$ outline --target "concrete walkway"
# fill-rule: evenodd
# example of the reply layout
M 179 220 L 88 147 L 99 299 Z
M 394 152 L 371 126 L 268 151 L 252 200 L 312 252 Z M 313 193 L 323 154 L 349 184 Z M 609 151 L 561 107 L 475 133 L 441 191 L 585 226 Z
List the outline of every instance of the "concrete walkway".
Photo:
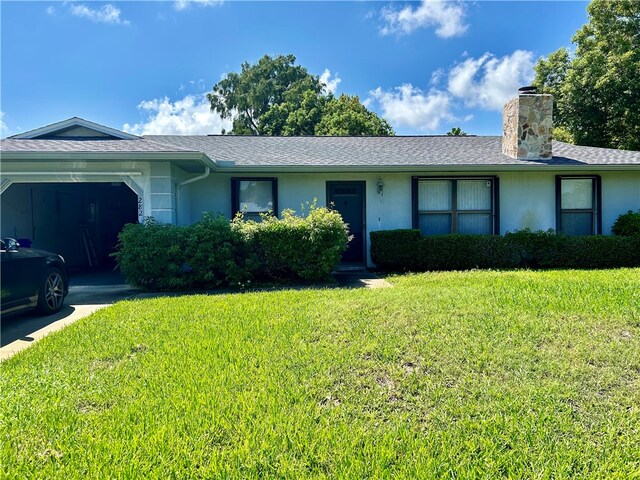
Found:
M 132 288 L 125 283 L 124 279 L 118 272 L 102 271 L 71 275 L 69 293 L 65 300 L 65 304 L 59 313 L 49 316 L 44 316 L 34 313 L 29 313 L 7 318 L 2 318 L 0 334 L 0 362 L 10 358 L 18 352 L 23 350 L 50 333 L 57 331 L 98 310 L 121 300 L 135 298 L 153 298 L 161 296 L 177 296 L 182 294 L 176 293 L 144 293 Z M 333 274 L 339 288 L 385 288 L 393 286 L 373 273 L 363 272 L 342 272 Z
M 349 288 L 367 288 L 376 289 L 393 287 L 390 283 L 376 275 L 370 272 L 364 271 L 357 272 L 337 272 L 332 274 L 339 286 Z

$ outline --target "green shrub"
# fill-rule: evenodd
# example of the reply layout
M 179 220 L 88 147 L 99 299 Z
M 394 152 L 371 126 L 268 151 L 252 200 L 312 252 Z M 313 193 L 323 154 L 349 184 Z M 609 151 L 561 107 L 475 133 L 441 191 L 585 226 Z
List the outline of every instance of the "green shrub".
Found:
M 580 236 L 578 237 L 565 237 L 564 247 L 559 256 L 558 264 L 553 266 L 559 268 L 606 268 L 635 267 L 640 266 L 640 236 L 627 237 L 607 236 Z
M 185 274 L 187 273 L 185 249 L 186 240 L 184 228 L 168 224 L 159 223 L 152 218 L 147 218 L 143 224 L 127 224 L 119 234 L 117 250 L 113 255 L 117 261 L 118 267 L 132 285 L 152 290 L 173 290 L 185 287 Z
M 299 279 L 310 281 L 327 279 L 338 263 L 347 246 L 348 238 L 347 227 L 338 212 L 329 210 L 323 207 L 316 207 L 315 202 L 309 206 L 306 216 L 297 216 L 293 210 L 283 210 L 280 219 L 266 215 L 262 217 L 262 221 L 244 220 L 241 215 L 232 221 L 232 229 L 242 235 L 249 251 L 253 253 L 257 267 L 256 273 L 259 278 L 284 280 Z
M 464 270 L 478 268 L 512 268 L 518 265 L 518 259 L 507 240 L 503 237 L 490 235 L 470 235 L 453 234 L 449 235 L 424 236 L 419 239 L 418 264 L 421 270 Z
M 399 271 L 461 270 L 477 268 L 611 268 L 640 266 L 640 237 L 584 236 L 571 237 L 552 231 L 532 231 L 527 229 L 508 233 L 504 236 L 490 235 L 457 235 L 421 236 L 418 230 L 396 230 L 371 232 L 372 259 L 382 270 Z
M 281 219 L 265 215 L 262 222 L 246 221 L 239 217 L 230 222 L 224 216 L 205 214 L 201 221 L 187 227 L 159 223 L 149 218 L 142 224 L 127 224 L 121 233 L 115 257 L 119 268 L 132 285 L 152 290 L 192 290 L 243 285 L 253 278 L 276 280 L 325 280 L 337 265 L 348 241 L 347 228 L 339 214 L 324 208 L 316 208 L 314 203 L 305 217 L 296 216 L 294 211 L 284 211 Z
M 568 237 L 561 233 L 557 233 L 552 229 L 545 231 L 533 231 L 529 229 L 525 229 L 512 232 L 506 232 L 505 238 L 513 250 L 515 255 L 519 258 L 519 266 L 534 268 L 554 268 L 559 266 L 565 245 Z
M 421 236 L 419 230 L 400 229 L 395 230 L 371 232 L 371 257 L 378 267 L 384 270 L 401 271 L 450 270 L 480 268 L 505 268 L 517 266 L 518 262 L 504 237 L 477 235 L 449 235 Z
M 371 257 L 374 263 L 380 268 L 384 270 L 397 271 L 417 270 L 418 266 L 417 261 L 419 256 L 418 251 L 419 242 L 421 235 L 419 230 L 415 229 L 396 229 L 398 230 L 375 231 L 370 233 L 371 244 L 370 249 Z
M 200 222 L 187 226 L 178 226 L 159 223 L 150 217 L 142 224 L 127 224 L 120 234 L 117 251 L 114 255 L 119 268 L 131 284 L 151 290 L 177 290 L 211 288 L 243 282 L 252 275 L 247 265 L 245 247 L 240 236 L 231 229 L 229 222 L 224 217 L 205 214 Z
M 612 234 L 619 236 L 627 236 L 640 235 L 640 210 L 634 213 L 630 209 L 628 212 L 619 216 L 615 221 L 612 227 Z
M 640 239 L 597 235 L 583 236 L 568 236 L 551 230 L 534 232 L 527 229 L 508 233 L 505 236 L 519 253 L 522 267 L 537 268 L 606 268 L 629 267 L 640 265 Z
M 233 285 L 242 284 L 252 276 L 252 263 L 248 261 L 248 255 L 241 235 L 232 229 L 229 221 L 222 215 L 213 215 L 209 213 L 205 213 L 202 219 L 193 225 L 178 228 L 184 231 L 185 264 L 187 284 L 190 289 L 213 288 L 225 285 Z

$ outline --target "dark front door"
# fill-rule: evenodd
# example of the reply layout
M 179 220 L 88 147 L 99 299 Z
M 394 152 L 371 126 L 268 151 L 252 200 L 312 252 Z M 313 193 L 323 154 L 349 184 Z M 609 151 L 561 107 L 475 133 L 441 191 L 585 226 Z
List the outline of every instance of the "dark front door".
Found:
M 342 263 L 364 263 L 365 259 L 365 218 L 364 214 L 365 210 L 365 182 L 361 181 L 348 182 L 327 182 L 327 199 L 329 207 L 338 211 L 349 227 L 349 232 L 353 237 L 348 246 L 342 258 Z

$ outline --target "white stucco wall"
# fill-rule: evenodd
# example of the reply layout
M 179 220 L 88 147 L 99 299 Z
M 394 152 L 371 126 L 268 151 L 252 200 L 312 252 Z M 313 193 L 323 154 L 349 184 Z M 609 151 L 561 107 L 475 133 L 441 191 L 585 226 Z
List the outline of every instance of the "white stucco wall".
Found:
M 603 234 L 611 234 L 611 228 L 614 222 L 619 215 L 625 213 L 629 210 L 635 211 L 640 210 L 640 168 L 635 172 L 609 172 L 601 174 L 602 178 L 602 230 Z
M 412 227 L 411 176 L 459 176 L 461 173 L 441 172 L 435 174 L 424 172 L 405 173 L 338 173 L 297 174 L 293 173 L 254 175 L 237 175 L 214 173 L 207 179 L 192 184 L 184 188 L 180 198 L 188 197 L 188 206 L 183 202 L 179 213 L 180 223 L 196 222 L 205 211 L 218 212 L 227 216 L 231 215 L 231 176 L 278 177 L 278 210 L 289 208 L 300 211 L 300 205 L 317 198 L 319 206 L 326 206 L 326 181 L 366 181 L 366 240 L 368 249 L 370 231 Z M 536 230 L 555 229 L 556 223 L 555 176 L 559 174 L 599 174 L 602 178 L 602 198 L 603 234 L 610 234 L 612 225 L 618 215 L 627 211 L 640 209 L 640 169 L 636 171 L 614 172 L 579 172 L 575 171 L 533 172 L 499 172 L 500 233 L 525 228 Z M 377 183 L 381 177 L 384 183 L 384 193 L 381 197 L 377 192 Z M 479 176 L 496 175 L 496 172 L 473 172 Z
M 500 223 L 500 233 L 527 228 L 534 230 L 540 230 L 555 229 L 556 225 L 555 173 L 549 172 L 518 172 L 514 173 L 499 173 Z
M 525 228 L 536 230 L 556 229 L 555 175 L 600 175 L 602 190 L 602 234 L 611 234 L 611 227 L 619 215 L 628 211 L 640 209 L 640 169 L 636 171 L 613 172 L 575 171 L 500 173 L 500 233 Z
M 176 187 L 175 170 L 170 162 L 155 162 L 151 163 L 150 176 L 150 214 L 159 221 L 166 223 L 176 223 L 176 202 L 175 191 Z
M 366 224 L 374 230 L 404 228 L 411 225 L 411 174 L 370 174 L 345 173 L 337 174 L 292 174 L 235 175 L 214 173 L 208 179 L 186 186 L 182 193 L 189 198 L 190 207 L 187 213 L 185 206 L 180 209 L 185 223 L 197 221 L 204 212 L 218 212 L 228 216 L 231 214 L 231 180 L 232 176 L 257 177 L 278 177 L 278 203 L 279 211 L 289 207 L 299 212 L 301 205 L 316 198 L 319 206 L 326 206 L 326 182 L 331 181 L 366 181 Z M 382 177 L 384 184 L 384 193 L 381 197 L 377 193 L 377 182 Z

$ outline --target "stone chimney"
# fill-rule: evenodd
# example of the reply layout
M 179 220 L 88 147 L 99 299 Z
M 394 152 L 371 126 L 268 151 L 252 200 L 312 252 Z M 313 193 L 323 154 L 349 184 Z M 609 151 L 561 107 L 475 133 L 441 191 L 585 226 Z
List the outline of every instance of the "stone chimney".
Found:
M 552 117 L 553 97 L 549 94 L 537 94 L 536 87 L 523 87 L 518 90 L 518 96 L 506 103 L 503 110 L 503 126 L 502 153 L 516 159 L 535 160 L 552 158 L 552 139 L 553 121 Z

